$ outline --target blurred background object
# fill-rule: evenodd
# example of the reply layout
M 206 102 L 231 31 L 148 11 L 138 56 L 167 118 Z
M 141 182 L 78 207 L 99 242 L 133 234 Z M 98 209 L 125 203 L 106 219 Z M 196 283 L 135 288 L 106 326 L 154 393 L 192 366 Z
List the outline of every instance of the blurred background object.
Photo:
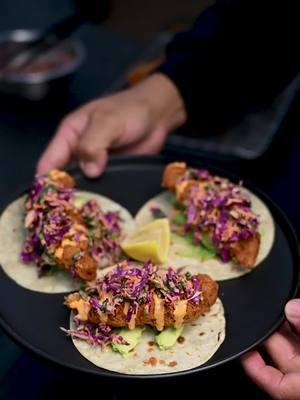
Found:
M 0 91 L 3 94 L 20 97 L 30 100 L 41 100 L 47 96 L 59 96 L 67 90 L 69 82 L 73 75 L 81 65 L 84 59 L 84 49 L 80 41 L 76 40 L 65 40 L 54 47 L 43 52 L 38 56 L 36 56 L 27 63 L 16 68 L 5 65 L 4 69 L 1 70 L 4 61 L 8 58 L 11 53 L 18 55 L 17 51 L 24 55 L 24 45 L 35 43 L 35 41 L 40 35 L 39 31 L 33 30 L 23 30 L 19 29 L 0 33 Z M 25 47 L 25 55 L 29 50 Z M 4 74 L 1 72 L 5 70 Z

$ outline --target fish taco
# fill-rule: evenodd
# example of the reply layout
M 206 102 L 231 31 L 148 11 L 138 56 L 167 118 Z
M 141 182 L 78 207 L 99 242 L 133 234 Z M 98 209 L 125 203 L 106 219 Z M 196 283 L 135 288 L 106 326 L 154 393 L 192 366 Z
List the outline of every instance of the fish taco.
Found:
M 168 164 L 165 169 L 162 180 L 162 184 L 168 191 L 161 193 L 146 203 L 137 214 L 135 219 L 138 226 L 145 224 L 156 218 L 169 218 L 171 227 L 171 243 L 168 261 L 175 267 L 189 266 L 189 270 L 194 273 L 208 273 L 213 279 L 222 280 L 239 277 L 249 272 L 259 265 L 268 255 L 274 242 L 275 230 L 273 218 L 267 206 L 256 196 L 240 184 L 235 184 L 226 178 L 212 175 L 206 170 L 190 168 L 184 163 L 180 162 Z
M 61 328 L 71 337 L 76 348 L 84 357 L 97 366 L 108 370 L 126 374 L 161 374 L 187 370 L 197 367 L 209 360 L 217 350 L 225 338 L 225 322 L 223 305 L 218 296 L 218 284 L 206 275 L 175 272 L 172 268 L 161 269 L 150 262 L 138 265 L 125 261 L 115 267 L 100 271 L 99 277 L 84 290 L 70 294 L 65 299 L 65 305 L 71 310 L 70 329 Z
M 112 265 L 119 261 L 122 255 L 120 243 L 133 228 L 133 220 L 129 212 L 120 205 L 106 197 L 93 193 L 75 190 L 75 180 L 64 171 L 52 170 L 49 174 L 37 177 L 26 194 L 16 200 L 5 209 L 0 220 L 0 263 L 6 274 L 20 285 L 31 290 L 53 293 L 75 290 L 83 282 L 93 280 L 96 276 L 97 269 Z

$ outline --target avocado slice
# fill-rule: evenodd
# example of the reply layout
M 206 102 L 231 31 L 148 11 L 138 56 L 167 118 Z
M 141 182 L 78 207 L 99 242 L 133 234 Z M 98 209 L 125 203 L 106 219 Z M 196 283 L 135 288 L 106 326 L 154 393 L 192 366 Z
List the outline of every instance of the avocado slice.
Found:
M 113 342 L 112 347 L 113 351 L 118 352 L 123 356 L 127 356 L 131 350 L 133 350 L 137 345 L 144 330 L 144 328 L 142 327 L 138 327 L 132 330 L 126 329 L 121 329 L 118 333 L 118 335 L 122 336 L 124 339 L 128 344 L 127 345 L 119 344 L 114 344 Z
M 175 246 L 175 253 L 180 256 L 190 258 L 199 258 L 203 261 L 208 260 L 206 259 L 214 258 L 217 254 L 216 250 L 212 250 L 207 248 L 201 243 L 198 245 L 195 244 L 191 233 L 188 233 L 182 236 L 172 232 L 171 239 Z
M 177 328 L 169 327 L 165 328 L 161 333 L 155 336 L 155 340 L 160 350 L 166 350 L 170 348 L 174 345 L 181 334 L 183 330 L 183 326 L 180 326 L 182 327 L 175 329 Z
M 184 225 L 186 221 L 186 217 L 183 211 L 178 212 L 172 219 L 172 222 L 175 224 L 181 226 L 179 225 Z
M 86 203 L 87 202 L 87 198 L 83 196 L 77 196 L 79 197 L 75 197 L 74 201 L 73 199 L 73 205 L 74 203 L 75 207 L 79 208 L 83 206 L 85 202 Z

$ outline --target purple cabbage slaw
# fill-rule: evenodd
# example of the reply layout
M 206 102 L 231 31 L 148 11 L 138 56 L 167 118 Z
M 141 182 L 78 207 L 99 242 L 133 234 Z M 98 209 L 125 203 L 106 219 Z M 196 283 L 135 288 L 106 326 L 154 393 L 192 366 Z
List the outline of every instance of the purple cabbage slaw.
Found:
M 124 338 L 116 333 L 106 324 L 100 324 L 96 326 L 92 324 L 86 323 L 80 323 L 77 319 L 76 329 L 66 329 L 62 327 L 60 329 L 68 335 L 74 338 L 77 338 L 88 342 L 93 345 L 97 345 L 103 347 L 107 346 L 111 344 L 119 344 L 126 345 L 128 344 Z M 76 320 L 74 317 L 75 322 L 76 324 Z
M 85 225 L 87 227 L 90 240 L 90 245 L 91 253 L 97 262 L 99 262 L 105 257 L 108 263 L 116 263 L 120 258 L 121 250 L 120 243 L 123 237 L 120 224 L 121 220 L 119 213 L 110 211 L 104 213 L 96 200 L 89 200 L 81 207 L 80 212 L 83 217 Z
M 56 259 L 54 256 L 54 252 L 57 246 L 65 235 L 69 232 L 73 224 L 73 220 L 68 216 L 67 212 L 72 208 L 71 203 L 74 198 L 75 189 L 70 187 L 63 187 L 61 183 L 56 181 L 49 175 L 37 176 L 29 190 L 25 205 L 26 210 L 25 223 L 25 227 L 27 230 L 27 234 L 21 255 L 21 259 L 24 263 L 33 262 L 37 267 L 40 275 L 51 270 L 52 267 L 59 267 Z
M 207 235 L 211 241 L 212 245 L 220 252 L 221 259 L 225 262 L 230 261 L 230 249 L 233 243 L 242 240 L 246 240 L 258 234 L 259 218 L 252 210 L 250 196 L 242 189 L 242 183 L 237 185 L 224 178 L 213 176 L 206 170 L 200 169 L 188 169 L 183 177 L 179 178 L 178 185 L 180 189 L 180 183 L 190 180 L 194 180 L 200 183 L 193 185 L 187 198 L 184 202 L 185 208 L 184 212 L 186 221 L 183 228 L 185 232 L 193 232 L 195 244 L 199 243 L 203 234 Z
M 25 263 L 33 262 L 38 268 L 39 275 L 52 271 L 64 269 L 59 260 L 55 255 L 55 251 L 61 246 L 64 239 L 69 238 L 79 245 L 83 239 L 88 242 L 89 250 L 96 262 L 103 257 L 111 261 L 117 260 L 120 254 L 120 247 L 118 243 L 121 233 L 119 213 L 115 212 L 104 213 L 95 201 L 88 201 L 79 209 L 74 205 L 75 189 L 71 187 L 63 187 L 62 183 L 51 178 L 51 172 L 47 175 L 37 176 L 29 190 L 25 205 L 26 210 L 25 223 L 27 234 L 21 254 L 21 260 Z M 71 261 L 75 264 L 70 266 L 71 273 L 76 276 L 75 262 L 83 255 L 78 251 L 78 257 Z M 71 180 L 73 179 L 66 174 Z
M 83 300 L 89 303 L 91 309 L 100 314 L 116 315 L 119 305 L 128 303 L 128 310 L 124 320 L 129 323 L 134 315 L 138 313 L 138 308 L 142 306 L 142 312 L 147 314 L 150 312 L 154 294 L 164 300 L 164 304 L 171 305 L 176 301 L 185 300 L 191 301 L 195 304 L 200 304 L 202 293 L 197 276 L 193 276 L 189 273 L 183 274 L 176 272 L 171 268 L 165 270 L 159 269 L 149 261 L 140 268 L 131 265 L 129 261 L 124 261 L 116 266 L 113 270 L 87 287 L 84 292 L 79 292 Z M 63 330 L 73 337 L 85 340 L 92 344 L 104 346 L 115 342 L 119 343 L 120 337 L 116 337 L 108 324 L 103 324 L 94 325 L 89 322 L 82 321 L 75 315 L 76 328 L 72 330 Z M 108 333 L 108 338 L 106 335 L 102 342 L 100 337 L 92 333 L 100 326 L 101 335 L 104 327 Z

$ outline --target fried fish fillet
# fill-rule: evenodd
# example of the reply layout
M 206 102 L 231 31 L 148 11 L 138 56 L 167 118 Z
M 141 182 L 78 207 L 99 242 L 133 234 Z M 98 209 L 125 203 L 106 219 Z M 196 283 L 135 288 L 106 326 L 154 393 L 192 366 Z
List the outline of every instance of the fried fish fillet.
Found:
M 81 319 L 95 324 L 106 323 L 111 327 L 130 327 L 126 319 L 126 301 L 119 304 L 116 308 L 114 314 L 99 312 L 90 306 L 89 302 L 86 298 L 82 297 L 80 293 L 75 293 L 65 297 L 65 305 L 71 309 L 75 309 Z M 199 318 L 203 314 L 209 310 L 211 306 L 215 303 L 218 296 L 218 284 L 206 274 L 199 274 L 197 277 L 201 291 L 201 295 L 199 304 L 187 299 L 185 307 L 184 314 L 182 315 L 183 323 L 191 322 Z M 142 326 L 147 325 L 157 327 L 156 308 L 156 302 L 153 294 L 149 308 L 142 304 L 138 305 L 135 320 L 135 326 Z M 176 325 L 175 310 L 174 304 L 163 304 L 163 325 L 161 330 L 165 327 Z M 98 298 L 99 302 L 105 298 L 105 294 L 103 298 Z

